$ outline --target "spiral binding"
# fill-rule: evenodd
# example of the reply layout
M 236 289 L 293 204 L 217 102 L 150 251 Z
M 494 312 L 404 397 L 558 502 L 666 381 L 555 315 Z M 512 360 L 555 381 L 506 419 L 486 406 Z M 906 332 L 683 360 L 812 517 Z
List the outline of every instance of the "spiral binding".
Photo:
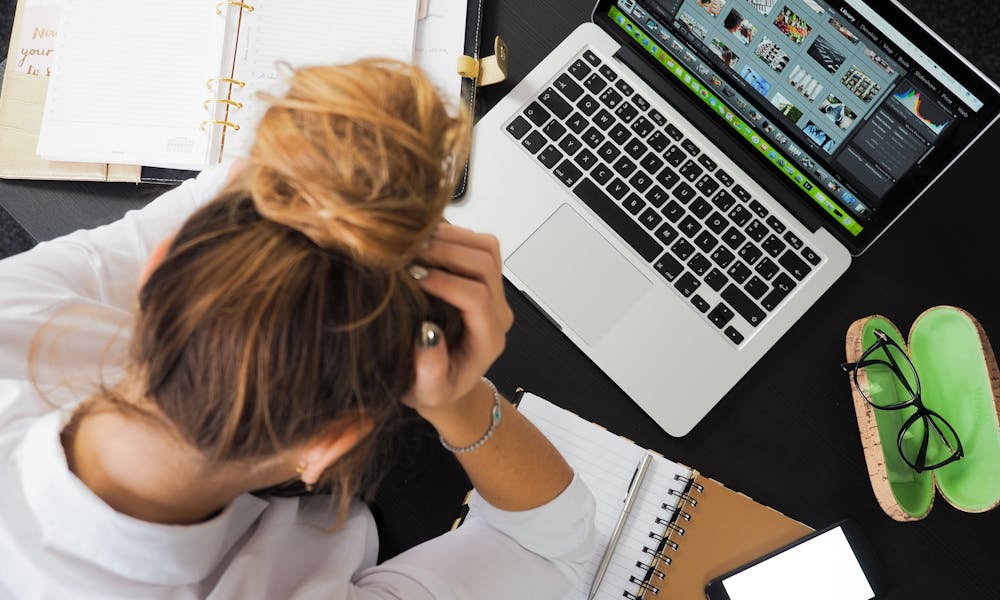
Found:
M 209 127 L 220 126 L 224 129 L 230 129 L 234 132 L 240 131 L 240 125 L 230 119 L 230 110 L 243 109 L 243 104 L 230 98 L 233 85 L 242 88 L 246 86 L 246 82 L 230 77 L 220 76 L 206 79 L 206 87 L 210 90 L 218 83 L 229 84 L 229 93 L 224 97 L 208 98 L 203 103 L 203 108 L 207 111 L 211 111 L 219 105 L 225 105 L 225 112 L 221 119 L 210 118 L 202 121 L 200 127 L 202 131 L 207 131 Z M 226 0 L 216 3 L 216 15 L 222 15 L 224 6 L 237 7 L 242 11 L 253 12 L 256 8 L 249 3 L 233 0 Z
M 672 565 L 672 558 L 669 553 L 679 551 L 680 543 L 673 537 L 683 537 L 688 532 L 686 527 L 678 522 L 690 523 L 692 517 L 691 513 L 684 511 L 683 506 L 697 507 L 699 500 L 692 495 L 704 493 L 704 486 L 698 483 L 691 477 L 675 474 L 673 479 L 682 485 L 678 488 L 669 488 L 667 494 L 679 498 L 676 508 L 665 502 L 660 507 L 670 514 L 655 516 L 654 523 L 659 529 L 649 532 L 649 538 L 657 543 L 652 546 L 643 546 L 642 551 L 649 556 L 648 562 L 640 560 L 635 563 L 635 567 L 643 570 L 642 575 L 634 574 L 630 576 L 629 582 L 638 586 L 637 592 L 623 591 L 623 597 L 633 600 L 640 600 L 647 597 L 647 592 L 657 596 L 659 588 L 651 582 L 655 579 L 661 581 L 665 580 L 667 576 L 665 567 Z

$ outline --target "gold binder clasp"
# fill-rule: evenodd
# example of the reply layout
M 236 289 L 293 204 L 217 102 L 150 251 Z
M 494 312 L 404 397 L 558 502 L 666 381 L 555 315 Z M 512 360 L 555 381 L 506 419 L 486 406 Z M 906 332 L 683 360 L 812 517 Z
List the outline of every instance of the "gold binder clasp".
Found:
M 218 2 L 216 6 L 216 14 L 222 14 L 222 8 L 227 5 L 238 7 L 245 9 L 249 12 L 254 12 L 254 6 L 243 2 L 236 1 L 230 0 L 225 0 L 227 1 Z
M 235 131 L 239 131 L 241 127 L 237 124 L 229 121 L 219 120 L 206 120 L 201 122 L 200 127 L 202 131 L 205 131 L 209 126 L 218 125 L 231 128 Z
M 508 71 L 508 53 L 507 46 L 501 37 L 497 36 L 494 43 L 495 55 L 479 59 L 465 55 L 458 58 L 457 72 L 461 77 L 474 79 L 477 87 L 491 85 L 506 80 Z
M 206 88 L 211 89 L 214 84 L 218 82 L 223 82 L 243 88 L 245 86 L 245 82 L 237 80 L 232 78 L 224 77 L 214 77 L 206 80 Z

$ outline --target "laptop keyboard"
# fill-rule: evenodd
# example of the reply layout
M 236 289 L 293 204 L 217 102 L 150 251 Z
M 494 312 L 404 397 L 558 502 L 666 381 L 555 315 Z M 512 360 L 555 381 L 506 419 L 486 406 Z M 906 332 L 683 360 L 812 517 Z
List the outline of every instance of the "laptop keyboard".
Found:
M 739 346 L 824 259 L 720 167 L 710 154 L 721 152 L 716 148 L 702 149 L 658 111 L 591 50 L 584 51 L 508 123 L 505 130 L 639 254 L 699 313 L 735 344 Z

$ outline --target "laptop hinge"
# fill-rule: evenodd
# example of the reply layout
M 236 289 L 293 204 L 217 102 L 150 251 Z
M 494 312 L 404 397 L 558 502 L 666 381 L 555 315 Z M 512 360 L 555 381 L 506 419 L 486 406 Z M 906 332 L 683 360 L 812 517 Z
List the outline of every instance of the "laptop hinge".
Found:
M 613 56 L 627 66 L 647 84 L 684 115 L 686 119 L 715 144 L 724 150 L 729 157 L 766 190 L 810 231 L 815 232 L 823 225 L 821 217 L 808 207 L 794 190 L 778 175 L 771 169 L 767 168 L 752 152 L 746 144 L 738 142 L 726 134 L 721 123 L 704 112 L 693 99 L 664 80 L 665 73 L 647 62 L 643 55 L 628 46 L 622 46 Z

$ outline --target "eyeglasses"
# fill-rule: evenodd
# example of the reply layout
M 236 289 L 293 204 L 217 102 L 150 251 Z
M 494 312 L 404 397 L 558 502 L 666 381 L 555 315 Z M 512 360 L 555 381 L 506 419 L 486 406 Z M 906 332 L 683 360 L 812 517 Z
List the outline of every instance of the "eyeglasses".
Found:
M 917 472 L 932 470 L 963 458 L 963 448 L 957 432 L 941 415 L 925 407 L 922 402 L 920 381 L 915 368 L 905 351 L 881 329 L 874 329 L 876 342 L 863 353 L 857 362 L 841 364 L 842 369 L 851 374 L 855 389 L 869 405 L 879 410 L 896 411 L 911 407 L 917 409 L 902 424 L 897 439 L 897 446 L 904 461 Z M 878 394 L 878 399 L 873 398 L 873 394 Z

